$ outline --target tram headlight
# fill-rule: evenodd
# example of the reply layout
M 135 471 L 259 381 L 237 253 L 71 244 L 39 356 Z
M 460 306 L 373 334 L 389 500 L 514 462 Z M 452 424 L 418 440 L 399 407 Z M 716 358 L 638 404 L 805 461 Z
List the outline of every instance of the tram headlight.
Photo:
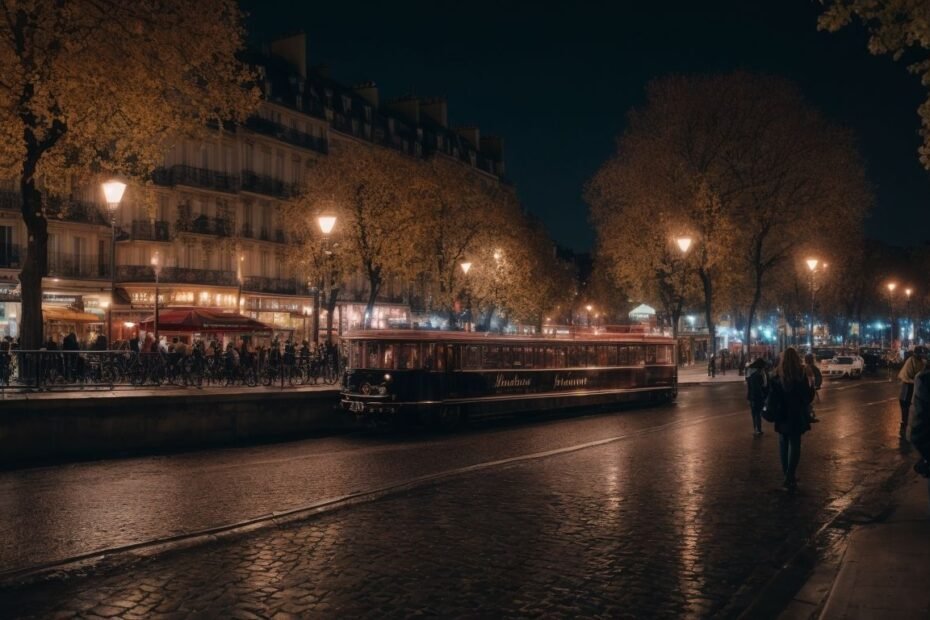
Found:
M 386 382 L 390 382 L 392 378 L 390 374 L 388 373 L 387 372 L 384 376 L 384 381 Z

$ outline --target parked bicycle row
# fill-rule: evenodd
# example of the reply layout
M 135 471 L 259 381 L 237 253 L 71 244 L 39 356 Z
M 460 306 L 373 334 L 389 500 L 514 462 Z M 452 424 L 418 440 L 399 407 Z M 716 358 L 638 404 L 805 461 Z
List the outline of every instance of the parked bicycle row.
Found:
M 326 350 L 313 351 L 307 346 L 277 352 L 273 348 L 264 352 L 235 347 L 230 343 L 226 348 L 193 346 L 165 351 L 38 351 L 0 350 L 0 388 L 22 388 L 45 389 L 118 385 L 147 386 L 171 385 L 180 386 L 214 386 L 301 385 L 336 384 L 344 368 L 339 354 L 328 355 Z

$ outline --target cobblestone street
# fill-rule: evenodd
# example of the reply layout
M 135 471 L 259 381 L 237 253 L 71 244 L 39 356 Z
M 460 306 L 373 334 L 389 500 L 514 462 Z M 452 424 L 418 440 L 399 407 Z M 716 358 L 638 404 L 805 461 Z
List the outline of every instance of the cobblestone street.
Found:
M 365 617 L 451 616 L 662 617 L 739 615 L 791 554 L 844 508 L 862 500 L 906 461 L 897 440 L 896 384 L 869 380 L 828 384 L 818 409 L 823 421 L 805 436 L 800 469 L 801 490 L 795 497 L 781 491 L 775 432 L 754 439 L 740 383 L 685 388 L 676 406 L 479 428 L 455 436 L 351 436 L 165 457 L 81 464 L 0 474 L 3 503 L 3 568 L 8 571 L 115 545 L 143 541 L 217 525 L 358 491 L 373 490 L 436 472 L 455 474 L 371 501 L 362 502 L 294 523 L 139 559 L 104 562 L 21 585 L 9 580 L 0 592 L 0 608 L 10 617 L 283 617 L 292 616 Z M 492 463 L 471 472 L 460 468 Z

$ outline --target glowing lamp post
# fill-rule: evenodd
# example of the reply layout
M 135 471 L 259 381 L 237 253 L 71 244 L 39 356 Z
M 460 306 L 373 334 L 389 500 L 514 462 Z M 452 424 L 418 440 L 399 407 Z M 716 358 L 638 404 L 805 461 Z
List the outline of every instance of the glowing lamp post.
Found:
M 154 305 L 154 309 L 153 330 L 156 347 L 159 347 L 159 335 L 158 331 L 159 311 L 159 279 L 161 268 L 161 261 L 159 252 L 155 251 L 151 258 L 150 262 L 155 276 Z
M 127 186 L 122 182 L 114 179 L 103 183 L 102 186 L 110 218 L 111 230 L 110 264 L 111 286 L 111 300 L 115 300 L 115 248 L 116 234 L 115 230 L 116 222 L 116 214 Z M 112 340 L 112 320 L 111 313 L 108 311 L 107 328 L 108 346 L 111 346 Z
M 312 314 L 313 318 L 313 342 L 319 345 L 320 317 L 322 309 L 322 296 L 325 284 L 323 264 L 327 255 L 330 254 L 329 245 L 330 236 L 337 222 L 337 216 L 329 213 L 323 213 L 317 217 L 317 224 L 323 237 L 322 249 L 320 259 L 320 271 L 317 289 L 314 301 L 314 306 Z M 332 334 L 332 330 L 328 329 L 328 341 L 331 342 Z
M 586 311 L 586 323 L 589 328 L 591 325 L 590 318 L 590 314 L 593 308 L 591 304 L 587 304 L 585 307 Z
M 107 345 L 109 349 L 113 349 L 111 338 L 111 329 L 112 321 L 110 313 L 110 300 L 104 300 L 99 303 L 106 314 L 107 328 Z
M 911 336 L 911 332 L 915 330 L 913 330 L 913 321 L 911 315 L 911 296 L 913 292 L 912 288 L 909 287 L 904 290 L 906 301 L 906 314 L 908 327 L 906 342 L 908 344 L 910 344 Z M 916 332 L 914 335 L 916 336 Z
M 686 254 L 689 250 L 691 246 L 693 241 L 691 237 L 687 236 L 683 236 L 676 239 L 676 242 L 682 254 Z
M 809 322 L 809 345 L 811 352 L 813 352 L 814 336 L 813 337 L 814 323 L 815 295 L 815 273 L 819 264 L 819 260 L 815 258 L 809 258 L 805 261 L 809 270 L 810 276 L 810 294 L 811 302 Z
M 466 309 L 468 313 L 469 319 L 469 323 L 471 318 L 470 297 L 470 291 L 468 290 L 467 279 L 468 274 L 472 266 L 472 262 L 467 261 L 460 262 L 460 267 L 466 279 L 465 289 L 466 291 Z
M 237 269 L 237 283 L 236 312 L 241 314 L 242 308 L 242 298 L 243 276 L 242 269 L 245 256 L 241 253 L 238 257 L 236 265 Z
M 890 345 L 891 349 L 894 349 L 894 344 L 896 339 L 895 335 L 896 321 L 896 313 L 894 293 L 897 287 L 897 283 L 893 281 L 887 283 L 886 286 L 889 296 L 889 302 L 891 315 L 890 330 L 889 328 L 890 336 Z

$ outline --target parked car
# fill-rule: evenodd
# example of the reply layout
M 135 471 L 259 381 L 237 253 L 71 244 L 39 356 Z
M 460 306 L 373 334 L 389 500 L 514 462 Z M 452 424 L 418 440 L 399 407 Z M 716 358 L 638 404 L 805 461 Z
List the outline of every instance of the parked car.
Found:
M 825 361 L 821 364 L 820 368 L 822 373 L 825 378 L 849 378 L 858 379 L 862 376 L 865 365 L 863 358 L 857 355 L 841 355 Z

